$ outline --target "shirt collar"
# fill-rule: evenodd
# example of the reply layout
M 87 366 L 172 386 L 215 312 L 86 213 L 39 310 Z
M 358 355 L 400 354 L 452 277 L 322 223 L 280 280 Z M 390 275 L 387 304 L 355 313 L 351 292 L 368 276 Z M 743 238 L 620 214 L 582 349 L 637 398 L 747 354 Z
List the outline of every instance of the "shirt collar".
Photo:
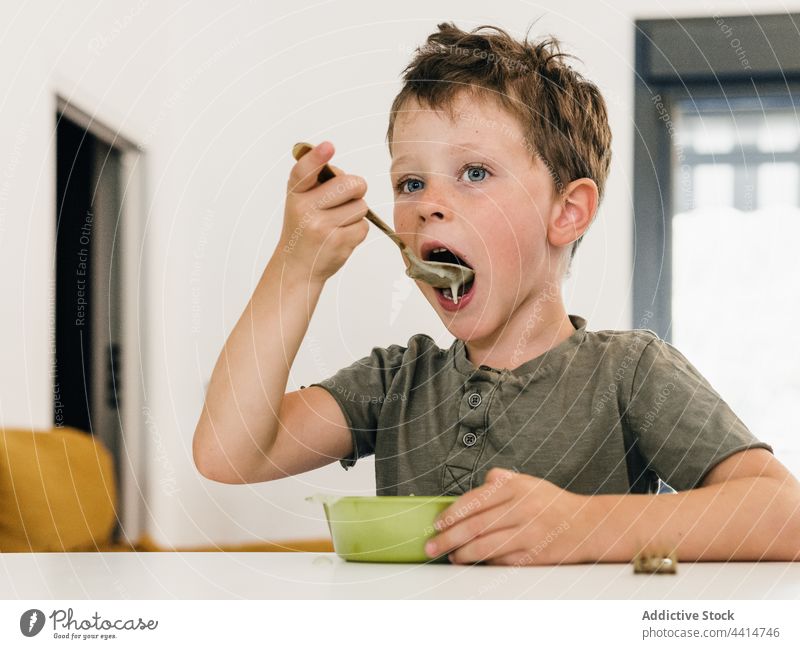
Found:
M 455 367 L 461 373 L 469 376 L 478 375 L 485 377 L 499 376 L 505 374 L 515 378 L 529 380 L 537 379 L 546 375 L 555 370 L 567 367 L 571 358 L 585 338 L 587 322 L 585 318 L 575 315 L 569 315 L 570 320 L 576 330 L 571 336 L 552 348 L 535 358 L 531 359 L 512 369 L 500 368 L 490 368 L 484 365 L 477 367 L 468 359 L 465 341 L 456 339 L 450 349 Z

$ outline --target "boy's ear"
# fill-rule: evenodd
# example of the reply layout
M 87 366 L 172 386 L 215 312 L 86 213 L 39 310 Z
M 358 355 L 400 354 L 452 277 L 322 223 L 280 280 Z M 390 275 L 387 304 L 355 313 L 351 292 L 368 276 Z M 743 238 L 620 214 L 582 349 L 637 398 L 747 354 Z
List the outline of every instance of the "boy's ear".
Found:
M 599 192 L 594 181 L 589 178 L 579 178 L 568 184 L 563 195 L 558 200 L 548 226 L 548 240 L 551 245 L 561 247 L 567 246 L 582 236 L 591 223 L 597 209 Z

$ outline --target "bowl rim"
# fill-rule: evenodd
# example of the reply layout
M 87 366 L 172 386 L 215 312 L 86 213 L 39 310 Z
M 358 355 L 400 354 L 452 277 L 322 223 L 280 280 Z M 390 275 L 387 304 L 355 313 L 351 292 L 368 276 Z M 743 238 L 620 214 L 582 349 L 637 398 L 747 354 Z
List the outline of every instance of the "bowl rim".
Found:
M 450 502 L 455 502 L 460 496 L 410 496 L 343 496 L 336 499 L 332 504 L 336 504 L 345 501 L 350 502 L 354 501 L 365 502 L 383 502 L 387 503 L 392 502 L 396 503 L 401 502 L 414 502 L 423 503 L 433 502 L 437 503 Z

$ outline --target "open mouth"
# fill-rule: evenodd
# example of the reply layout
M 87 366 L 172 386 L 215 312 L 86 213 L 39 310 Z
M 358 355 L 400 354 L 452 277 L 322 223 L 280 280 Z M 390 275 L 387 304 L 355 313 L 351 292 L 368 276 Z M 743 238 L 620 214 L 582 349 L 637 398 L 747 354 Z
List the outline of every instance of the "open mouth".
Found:
M 430 250 L 424 257 L 426 261 L 448 263 L 460 265 L 472 269 L 472 268 L 465 260 L 449 249 L 445 247 L 438 247 Z M 453 295 L 451 288 L 435 288 L 435 290 L 449 300 L 456 304 L 461 298 L 470 293 L 474 283 L 474 277 L 473 280 L 459 286 L 457 290 L 457 296 Z

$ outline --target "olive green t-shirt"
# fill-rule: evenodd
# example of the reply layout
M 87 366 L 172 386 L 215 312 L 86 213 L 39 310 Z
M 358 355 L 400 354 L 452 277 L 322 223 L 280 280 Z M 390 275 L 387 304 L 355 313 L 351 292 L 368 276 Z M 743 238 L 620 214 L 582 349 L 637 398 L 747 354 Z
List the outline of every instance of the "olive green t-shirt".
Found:
M 353 436 L 353 453 L 340 461 L 346 470 L 362 457 L 374 454 L 377 495 L 457 495 L 482 484 L 488 469 L 498 466 L 543 478 L 567 490 L 580 494 L 647 493 L 660 478 L 679 491 L 698 487 L 708 471 L 725 458 L 747 448 L 773 448 L 757 439 L 681 353 L 650 330 L 616 331 L 587 331 L 585 318 L 569 316 L 576 331 L 563 343 L 511 370 L 474 366 L 468 358 L 465 343 L 457 338 L 447 350 L 440 349 L 429 335 L 415 334 L 405 346 L 375 347 L 369 355 L 314 385 L 326 388 L 339 404 Z

